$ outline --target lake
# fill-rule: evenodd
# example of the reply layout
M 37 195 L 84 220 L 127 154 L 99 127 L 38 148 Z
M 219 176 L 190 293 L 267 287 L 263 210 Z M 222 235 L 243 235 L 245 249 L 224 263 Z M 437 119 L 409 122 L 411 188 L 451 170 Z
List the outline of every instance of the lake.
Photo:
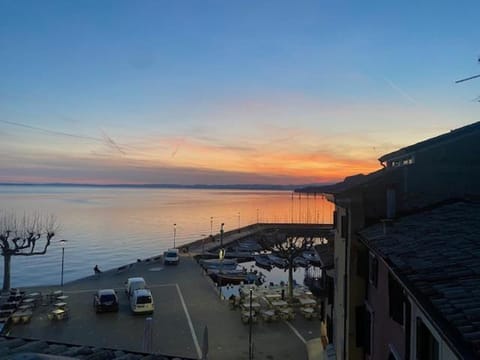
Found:
M 64 258 L 64 282 L 69 281 L 92 274 L 95 263 L 104 270 L 133 262 L 137 259 L 154 256 L 173 246 L 175 224 L 175 240 L 177 245 L 188 243 L 207 235 L 219 232 L 222 222 L 226 231 L 258 222 L 332 223 L 333 205 L 320 196 L 293 194 L 289 191 L 177 189 L 149 188 L 123 188 L 68 186 L 23 186 L 0 185 L 1 210 L 13 211 L 21 215 L 25 212 L 39 212 L 43 214 L 53 214 L 61 225 L 61 229 L 45 255 L 12 258 L 12 287 L 35 285 L 60 284 L 62 250 L 59 240 L 66 239 Z M 1 275 L 3 280 L 3 266 L 1 266 Z

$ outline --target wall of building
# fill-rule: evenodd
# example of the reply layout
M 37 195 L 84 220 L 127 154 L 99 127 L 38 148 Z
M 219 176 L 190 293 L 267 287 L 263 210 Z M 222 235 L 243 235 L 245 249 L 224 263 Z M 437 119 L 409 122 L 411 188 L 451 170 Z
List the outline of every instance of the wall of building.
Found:
M 427 326 L 433 336 L 439 344 L 439 360 L 458 360 L 459 358 L 454 352 L 450 346 L 443 340 L 440 334 L 436 331 L 434 327 L 422 310 L 418 307 L 413 299 L 409 299 L 411 306 L 411 321 L 412 325 L 411 330 L 411 342 L 410 360 L 417 360 L 416 353 L 416 340 L 417 336 L 416 331 L 416 321 L 417 317 L 420 317 L 425 325 Z
M 360 244 L 355 234 L 359 230 L 364 227 L 364 200 L 362 192 L 353 192 L 345 196 L 337 199 L 337 213 L 338 219 L 337 234 L 338 240 L 335 244 L 335 253 L 338 264 L 334 267 L 337 272 L 337 279 L 345 279 L 345 283 L 342 282 L 341 289 L 336 285 L 335 300 L 335 311 L 337 317 L 342 316 L 342 325 L 336 320 L 337 332 L 339 341 L 337 346 L 337 358 L 353 360 L 363 359 L 364 353 L 362 346 L 357 346 L 356 319 L 356 308 L 364 304 L 366 285 L 366 279 L 358 274 L 359 248 Z M 343 230 L 345 237 L 341 236 L 342 220 L 342 216 L 346 216 L 347 227 Z M 343 342 L 345 334 L 347 334 L 345 349 L 343 352 L 343 344 L 340 344 L 340 335 Z M 345 290 L 347 299 L 344 300 Z M 338 357 L 343 354 L 346 357 Z
M 333 333 L 334 337 L 333 342 L 338 360 L 347 359 L 344 347 L 345 319 L 345 305 L 344 301 L 345 291 L 345 284 L 346 272 L 345 274 L 346 258 L 345 254 L 346 248 L 345 238 L 341 237 L 341 231 L 340 227 L 341 223 L 340 219 L 347 214 L 346 209 L 337 205 L 336 207 L 337 225 L 335 230 L 334 257 L 335 274 L 334 279 L 334 316 L 333 323 L 334 329 Z
M 389 309 L 389 271 L 386 265 L 381 259 L 378 258 L 378 267 L 377 288 L 369 282 L 368 287 L 366 303 L 368 308 L 373 312 L 372 317 L 374 325 L 373 330 L 371 354 L 366 358 L 370 360 L 382 360 L 387 359 L 392 346 L 401 359 L 405 359 L 405 327 L 390 318 Z
M 348 310 L 348 331 L 349 339 L 348 348 L 350 360 L 364 360 L 364 348 L 358 345 L 358 337 L 363 335 L 357 333 L 357 324 L 356 311 L 357 307 L 363 305 L 366 297 L 366 277 L 362 277 L 359 271 L 361 259 L 360 258 L 363 246 L 358 240 L 356 234 L 360 229 L 364 227 L 364 205 L 362 197 L 353 198 L 351 203 L 349 225 L 350 223 L 349 236 L 349 258 L 347 259 L 348 267 Z

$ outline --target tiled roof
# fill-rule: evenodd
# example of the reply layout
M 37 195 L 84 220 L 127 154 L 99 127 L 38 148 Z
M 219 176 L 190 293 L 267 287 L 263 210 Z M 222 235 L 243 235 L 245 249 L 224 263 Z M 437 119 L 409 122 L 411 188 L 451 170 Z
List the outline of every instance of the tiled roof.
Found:
M 121 360 L 188 360 L 185 358 L 160 355 L 111 349 L 100 348 L 91 346 L 84 346 L 48 341 L 27 339 L 4 336 L 0 336 L 0 359 L 21 359 L 25 360 L 42 359 L 80 359 L 103 360 L 110 360 L 112 359 Z
M 360 236 L 363 242 L 371 249 L 384 258 L 392 269 L 427 310 L 440 328 L 454 343 L 459 351 L 466 351 L 465 357 L 480 358 L 480 203 L 459 202 L 395 220 L 384 235 L 383 224 L 374 225 L 361 231 Z

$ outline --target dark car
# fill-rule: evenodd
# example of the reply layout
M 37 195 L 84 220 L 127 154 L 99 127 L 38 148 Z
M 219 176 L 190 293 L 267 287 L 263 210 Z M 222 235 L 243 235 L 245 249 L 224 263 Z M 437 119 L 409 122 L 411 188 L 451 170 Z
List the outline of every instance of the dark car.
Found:
M 117 312 L 119 307 L 118 297 L 114 289 L 101 289 L 96 292 L 94 296 L 94 300 L 93 304 L 95 309 L 97 313 L 100 312 L 106 312 L 110 311 Z

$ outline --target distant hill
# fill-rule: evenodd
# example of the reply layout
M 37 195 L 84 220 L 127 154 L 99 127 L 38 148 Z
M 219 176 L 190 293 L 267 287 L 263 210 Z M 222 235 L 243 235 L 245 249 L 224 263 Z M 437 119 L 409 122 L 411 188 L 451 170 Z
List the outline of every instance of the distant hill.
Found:
M 261 184 L 235 184 L 227 185 L 217 184 L 213 185 L 201 184 L 188 185 L 174 184 L 87 184 L 65 183 L 0 183 L 0 185 L 7 186 L 37 186 L 72 187 L 91 187 L 114 188 L 154 188 L 177 189 L 213 189 L 248 190 L 282 190 L 291 191 L 300 187 L 315 186 L 311 184 L 299 185 L 283 185 Z

